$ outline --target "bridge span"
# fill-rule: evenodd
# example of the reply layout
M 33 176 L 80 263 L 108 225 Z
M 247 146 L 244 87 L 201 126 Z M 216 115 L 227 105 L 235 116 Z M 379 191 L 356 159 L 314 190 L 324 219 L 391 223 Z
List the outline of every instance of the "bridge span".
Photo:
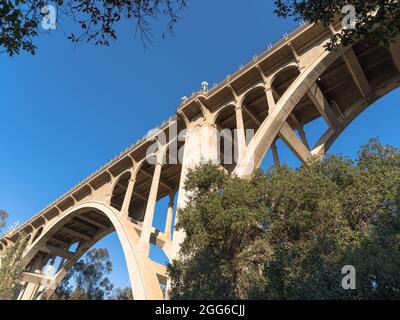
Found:
M 183 207 L 186 200 L 183 184 L 188 169 L 202 161 L 209 160 L 218 162 L 230 173 L 246 178 L 260 165 L 268 150 L 272 151 L 275 165 L 279 167 L 281 159 L 276 143 L 280 138 L 303 163 L 314 157 L 322 157 L 337 138 L 354 119 L 377 100 L 400 85 L 400 38 L 387 49 L 361 42 L 329 53 L 323 46 L 340 25 L 335 25 L 328 28 L 317 25 L 306 24 L 297 29 L 211 89 L 204 83 L 202 91 L 182 100 L 175 116 L 91 175 L 17 229 L 3 235 L 0 239 L 0 251 L 13 244 L 23 234 L 27 237 L 28 245 L 23 258 L 24 268 L 23 287 L 18 299 L 47 299 L 77 260 L 95 243 L 115 230 L 123 248 L 133 293 L 134 299 L 164 299 L 162 288 L 168 284 L 167 268 L 149 258 L 150 243 L 160 247 L 171 261 L 178 253 L 184 234 L 177 231 L 172 234 L 174 213 L 177 207 Z M 152 226 L 157 202 L 165 197 L 169 199 L 165 230 L 157 230 Z M 321 118 L 326 122 L 326 131 L 313 138 L 318 143 L 310 145 L 306 125 Z M 50 277 L 41 272 L 46 266 L 52 265 L 58 256 L 62 260 L 55 274 Z M 227 143 L 233 144 L 236 157 L 229 161 L 226 153 L 217 150 L 225 150 Z M 235 132 L 229 136 L 220 135 L 220 130 Z M 174 136 L 173 131 L 180 132 L 186 128 L 185 135 Z

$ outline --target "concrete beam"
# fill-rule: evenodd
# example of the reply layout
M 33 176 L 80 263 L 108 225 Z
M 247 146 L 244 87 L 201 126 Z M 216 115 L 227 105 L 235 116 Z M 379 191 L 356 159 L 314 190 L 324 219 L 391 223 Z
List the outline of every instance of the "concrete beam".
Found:
M 314 84 L 308 92 L 308 95 L 311 100 L 321 115 L 328 124 L 328 125 L 336 130 L 340 128 L 341 126 L 341 122 L 336 116 L 331 107 L 329 103 L 320 89 L 317 84 Z
M 52 282 L 53 280 L 53 279 L 47 276 L 35 273 L 29 272 L 23 272 L 22 275 L 22 280 L 36 285 L 40 285 L 44 283 L 48 284 Z
M 105 229 L 109 227 L 96 221 L 87 217 L 83 216 L 77 216 L 77 218 L 82 220 L 88 222 L 88 223 L 100 228 L 101 229 Z
M 62 231 L 64 231 L 69 234 L 81 239 L 86 240 L 90 240 L 91 238 L 91 237 L 81 233 L 77 231 L 64 226 L 64 227 L 61 228 Z
M 57 247 L 49 245 L 47 245 L 40 250 L 47 253 L 48 253 L 54 256 L 63 257 L 61 258 L 71 259 L 74 255 L 74 253 L 70 251 Z
M 294 131 L 286 121 L 281 128 L 281 129 L 279 133 L 280 136 L 285 142 L 288 146 L 303 163 L 305 163 L 309 161 L 312 157 L 312 155 L 309 150 L 306 146 L 296 135 Z
M 163 181 L 164 180 L 160 178 L 160 182 L 159 183 L 170 191 L 172 192 L 175 191 L 173 187 L 168 184 L 167 182 Z M 142 168 L 141 167 L 141 172 L 145 174 L 148 177 L 152 178 L 154 176 L 148 172 Z
M 68 243 L 63 241 L 55 238 L 53 237 L 52 237 L 48 239 L 48 241 L 52 241 L 57 243 L 62 246 L 67 246 L 70 244 Z
M 372 90 L 363 70 L 361 66 L 353 49 L 354 48 L 350 48 L 343 54 L 343 58 L 355 82 L 363 97 L 365 98 L 369 97 L 372 93 Z

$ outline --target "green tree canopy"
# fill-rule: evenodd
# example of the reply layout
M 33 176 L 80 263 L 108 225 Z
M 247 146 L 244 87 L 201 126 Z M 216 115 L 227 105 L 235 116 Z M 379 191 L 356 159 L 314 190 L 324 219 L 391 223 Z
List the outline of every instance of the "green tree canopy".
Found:
M 123 19 L 133 22 L 136 27 L 136 31 L 141 37 L 144 44 L 151 43 L 152 22 L 158 18 L 165 20 L 166 26 L 166 32 L 171 32 L 178 19 L 179 12 L 186 6 L 187 0 L 100 0 L 57 0 L 52 3 L 56 8 L 58 16 L 57 22 L 68 21 L 65 29 L 69 39 L 74 43 L 83 42 L 92 42 L 98 45 L 110 45 L 111 41 L 118 38 L 117 25 Z M 275 0 L 276 12 L 281 17 L 293 17 L 311 22 L 320 23 L 327 25 L 339 17 L 343 17 L 342 10 L 345 5 L 354 5 L 358 18 L 355 29 L 349 29 L 333 36 L 329 48 L 333 48 L 340 43 L 347 44 L 361 40 L 374 41 L 386 46 L 400 32 L 400 7 L 398 1 L 388 0 L 376 1 L 354 0 L 331 0 L 327 1 L 315 0 Z M 35 39 L 42 31 L 41 26 L 43 18 L 47 11 L 43 9 L 48 2 L 42 0 L 0 0 L 0 50 L 11 55 L 19 54 L 22 50 L 34 54 L 36 48 Z M 370 14 L 376 12 L 375 16 Z
M 330 49 L 334 48 L 341 44 L 346 45 L 355 43 L 361 40 L 368 42 L 378 43 L 383 46 L 387 46 L 400 32 L 400 5 L 399 1 L 387 0 L 377 1 L 355 0 L 330 0 L 326 1 L 316 0 L 275 0 L 276 12 L 279 16 L 286 17 L 291 17 L 315 23 L 320 23 L 327 26 L 339 18 L 342 19 L 347 14 L 351 12 L 346 10 L 342 12 L 345 7 L 350 5 L 355 9 L 356 18 L 354 28 L 345 29 L 338 33 L 332 36 L 332 40 L 327 47 Z
M 122 19 L 126 19 L 135 23 L 136 29 L 145 44 L 150 43 L 151 21 L 156 18 L 166 18 L 166 32 L 171 31 L 178 18 L 177 14 L 185 5 L 185 0 L 100 0 L 57 0 L 51 3 L 57 9 L 58 23 L 64 20 L 71 22 L 68 26 L 68 38 L 74 42 L 92 42 L 98 45 L 109 45 L 111 40 L 117 39 L 118 34 L 116 29 L 118 22 Z M 42 9 L 47 5 L 47 1 L 41 0 L 20 0 L 16 1 L 6 0 L 0 0 L 0 48 L 10 55 L 19 54 L 21 50 L 34 54 L 36 49 L 34 39 L 42 32 L 41 25 L 44 16 L 49 11 Z
M 133 300 L 132 290 L 130 287 L 126 287 L 124 288 L 116 288 L 110 298 L 110 300 Z
M 400 151 L 390 146 L 383 146 L 375 139 L 360 149 L 358 158 L 353 161 L 341 156 L 329 156 L 321 162 L 316 161 L 298 169 L 283 167 L 257 173 L 248 181 L 226 175 L 218 166 L 211 164 L 199 167 L 189 173 L 185 186 L 190 195 L 187 206 L 179 211 L 177 228 L 185 231 L 186 235 L 178 258 L 169 267 L 171 282 L 170 296 L 174 299 L 345 299 L 400 298 Z M 340 284 L 344 276 L 341 271 L 346 264 L 356 267 L 356 290 L 344 290 Z
M 0 232 L 1 230 L 4 226 L 8 217 L 8 215 L 6 211 L 2 210 L 0 210 Z
M 112 270 L 112 264 L 109 255 L 108 250 L 104 248 L 93 248 L 85 254 L 84 258 L 78 261 L 75 265 L 69 272 L 57 288 L 51 299 L 58 300 L 103 300 L 112 292 L 113 286 L 107 276 Z
M 16 299 L 21 289 L 21 284 L 22 274 L 24 270 L 22 263 L 22 259 L 27 243 L 27 239 L 25 235 L 21 235 L 19 239 L 17 239 L 15 243 L 8 245 L 0 254 L 0 300 L 9 300 Z

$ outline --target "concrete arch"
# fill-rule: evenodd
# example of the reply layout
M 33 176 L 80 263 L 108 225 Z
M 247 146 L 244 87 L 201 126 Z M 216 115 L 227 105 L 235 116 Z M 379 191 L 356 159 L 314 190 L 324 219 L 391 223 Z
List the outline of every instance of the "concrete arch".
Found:
M 37 240 L 43 232 L 44 228 L 43 224 L 42 226 L 39 227 L 35 232 L 33 237 L 32 238 L 32 242 L 35 242 L 36 238 Z
M 365 104 L 362 99 L 353 105 L 350 111 L 346 116 L 339 130 L 328 129 L 317 142 L 314 148 L 311 152 L 314 156 L 320 157 L 324 156 L 337 139 L 345 130 L 352 122 L 356 120 L 358 116 L 359 116 L 375 102 L 381 99 L 384 95 L 388 94 L 396 89 L 400 86 L 400 82 L 398 83 L 393 83 L 385 87 L 383 91 L 381 91 L 379 97 L 377 97 Z
M 78 216 L 89 211 L 95 211 L 104 215 L 109 219 L 117 234 L 123 250 L 126 261 L 134 299 L 140 300 L 151 299 L 163 299 L 163 295 L 155 272 L 151 263 L 138 249 L 139 237 L 134 228 L 132 223 L 127 219 L 121 218 L 116 210 L 100 202 L 92 201 L 80 204 L 69 209 L 60 217 L 45 229 L 39 237 L 28 249 L 23 258 L 23 264 L 26 265 L 32 260 L 42 247 L 46 244 L 47 240 L 73 216 Z M 60 281 L 63 279 L 56 279 Z
M 116 180 L 113 184 L 111 191 L 111 195 L 110 206 L 118 210 L 118 204 L 114 202 L 118 201 L 117 200 L 116 198 L 117 198 L 116 194 L 118 185 L 123 181 L 127 181 L 126 184 L 128 185 L 130 179 L 135 179 L 132 176 L 131 170 L 126 170 L 126 171 L 119 175 Z M 124 196 L 125 196 L 126 192 L 126 190 L 121 194 Z M 122 207 L 122 202 L 121 205 Z
M 273 111 L 263 123 L 248 146 L 245 156 L 241 160 L 235 168 L 234 173 L 240 177 L 248 177 L 252 175 L 254 169 L 259 167 L 261 162 L 281 128 L 293 110 L 296 105 L 307 92 L 325 70 L 343 54 L 344 49 L 340 48 L 335 51 L 330 52 L 323 50 L 319 56 L 300 74 L 281 97 Z
M 112 180 L 111 185 L 109 191 L 112 196 L 113 191 L 114 193 L 115 188 L 119 182 L 122 176 L 128 173 L 131 173 L 131 170 L 129 169 L 121 173 Z
M 298 64 L 296 62 L 292 62 L 278 69 L 267 78 L 267 85 L 270 89 L 271 88 L 273 83 L 276 79 L 281 73 L 293 68 L 295 68 L 298 70 L 300 69 Z
M 224 105 L 217 110 L 212 114 L 211 122 L 212 124 L 216 124 L 216 122 L 221 114 L 225 109 L 232 108 L 234 109 L 236 107 L 234 103 L 232 102 L 229 103 Z
M 263 83 L 257 83 L 257 84 L 253 86 L 246 91 L 242 94 L 239 101 L 239 105 L 242 106 L 243 103 L 248 96 L 253 92 L 260 89 L 265 90 L 266 88 L 265 84 Z

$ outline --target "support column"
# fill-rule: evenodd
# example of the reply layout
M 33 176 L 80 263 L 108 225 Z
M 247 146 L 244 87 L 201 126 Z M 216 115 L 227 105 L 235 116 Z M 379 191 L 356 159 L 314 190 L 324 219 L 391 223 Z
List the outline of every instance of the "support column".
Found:
M 266 95 L 268 104 L 268 112 L 270 113 L 275 109 L 275 105 L 276 105 L 272 90 L 272 88 L 268 87 L 265 90 Z
M 29 282 L 24 291 L 22 295 L 21 295 L 19 299 L 22 300 L 33 300 L 36 293 L 40 286 L 40 285 L 33 283 L 31 283 Z M 38 257 L 33 266 L 33 272 L 37 274 L 41 274 L 42 270 L 41 270 L 43 263 L 43 259 L 39 257 Z
M 242 108 L 240 105 L 236 104 L 235 110 L 236 116 L 237 136 L 238 146 L 237 151 L 238 149 L 238 154 L 237 163 L 241 160 L 245 153 L 246 147 L 246 141 L 245 130 L 244 125 Z
M 209 123 L 203 123 L 199 129 L 197 126 L 189 127 L 185 138 L 185 144 L 181 172 L 178 194 L 177 204 L 177 208 L 183 208 L 186 206 L 188 195 L 184 187 L 188 171 L 200 163 L 210 161 L 214 163 L 219 163 L 218 154 L 218 133 L 215 127 Z M 172 242 L 172 258 L 176 257 L 179 251 L 181 244 L 184 240 L 185 234 L 183 230 L 174 230 Z M 198 146 L 203 144 L 207 145 L 205 149 Z M 209 135 L 205 136 L 206 132 Z M 175 227 L 176 220 L 174 224 Z
M 274 164 L 276 168 L 280 167 L 280 162 L 278 152 L 276 145 L 276 142 L 274 141 L 271 146 L 274 162 Z
M 106 194 L 105 201 L 106 204 L 109 205 L 111 204 L 112 195 L 113 194 L 109 192 L 109 193 Z
M 110 206 L 113 194 L 114 188 L 115 187 L 114 184 L 117 179 L 113 177 L 111 173 L 109 171 L 110 180 L 108 188 L 108 192 L 105 195 L 105 201 L 104 201 L 106 205 Z M 95 193 L 93 189 L 89 183 L 90 189 L 91 187 L 91 191 L 92 197 L 93 197 Z
M 309 147 L 307 139 L 305 134 L 304 129 L 302 126 L 299 126 L 298 130 L 300 137 L 301 140 L 308 149 L 309 149 Z
M 128 185 L 124 198 L 121 210 L 121 215 L 124 217 L 128 217 L 129 213 L 129 208 L 131 201 L 132 196 L 134 187 L 136 180 L 131 175 L 131 178 L 129 180 Z M 135 173 L 131 173 L 132 175 Z
M 172 239 L 171 238 L 171 231 L 173 214 L 174 206 L 174 194 L 170 194 L 169 198 L 170 198 L 169 204 L 168 207 L 166 221 L 165 230 L 165 234 L 168 240 Z
M 143 254 L 146 256 L 149 254 L 150 246 L 150 237 L 151 233 L 155 207 L 157 199 L 158 190 L 161 172 L 162 165 L 159 160 L 155 166 L 155 167 L 150 191 L 146 208 L 144 220 L 140 237 L 140 246 Z

